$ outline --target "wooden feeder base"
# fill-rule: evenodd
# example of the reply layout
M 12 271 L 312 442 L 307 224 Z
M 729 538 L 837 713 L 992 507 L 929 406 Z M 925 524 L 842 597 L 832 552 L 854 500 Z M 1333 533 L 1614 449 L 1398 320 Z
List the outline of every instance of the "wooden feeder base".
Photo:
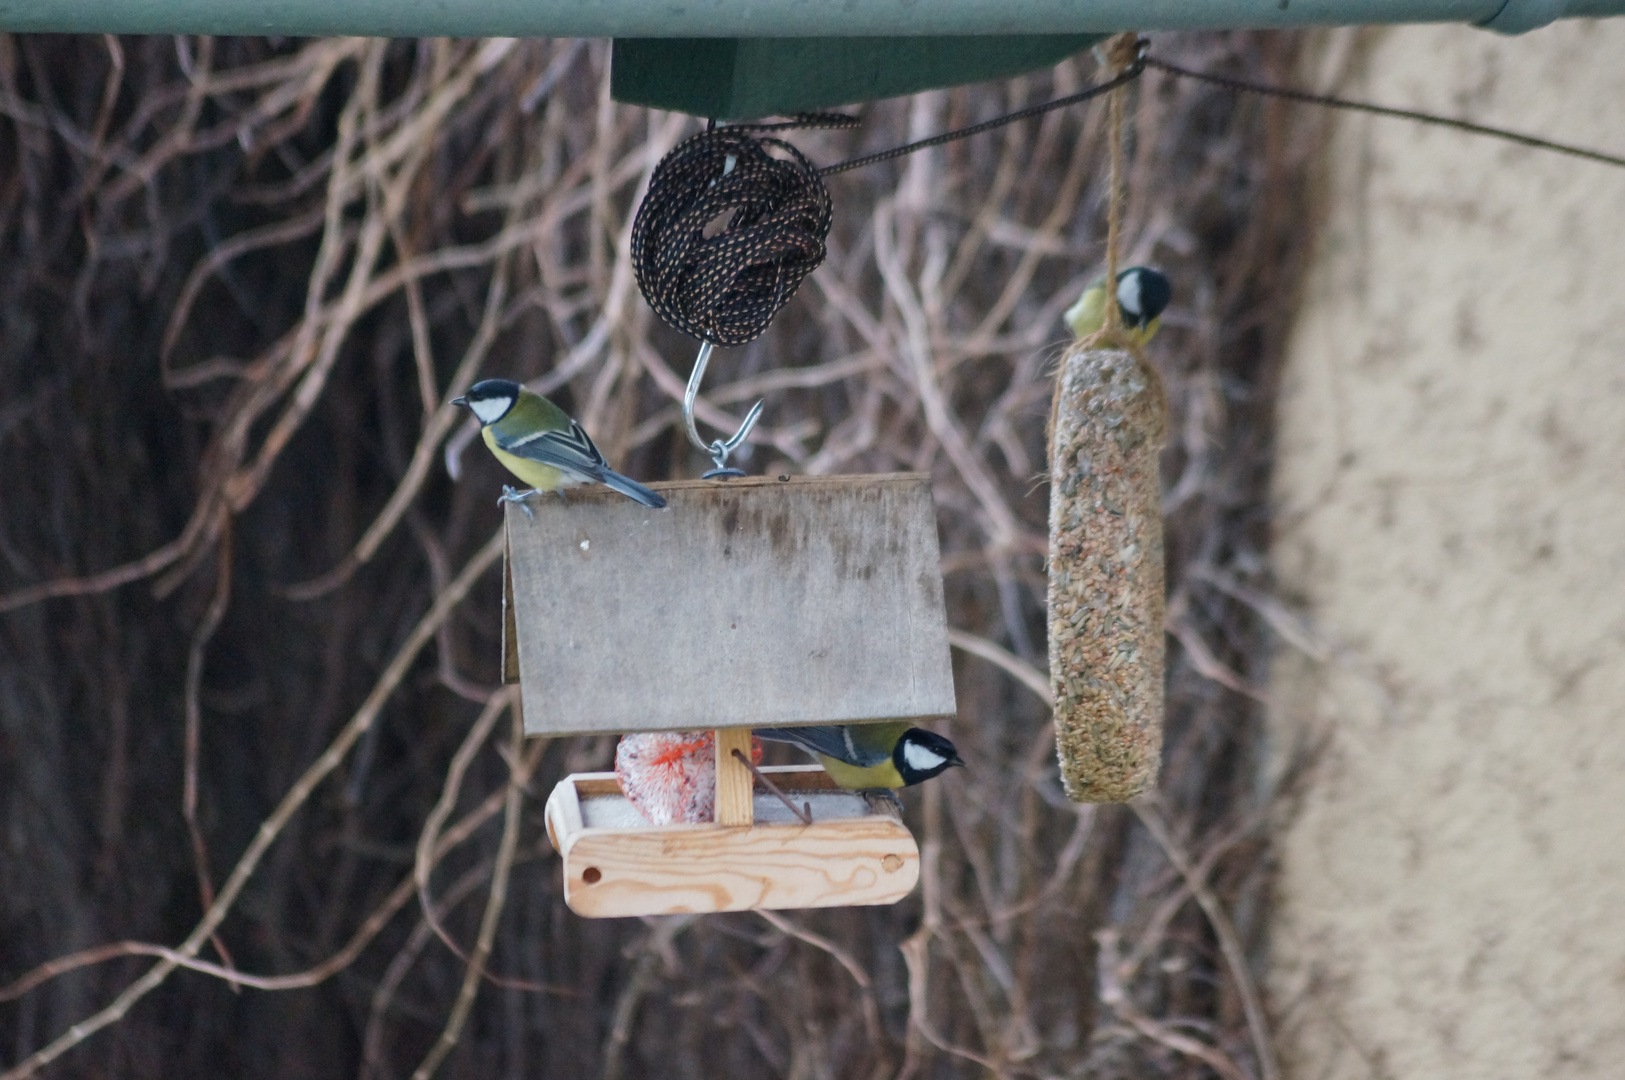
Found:
M 919 850 L 908 828 L 891 816 L 873 813 L 861 797 L 837 787 L 820 766 L 765 767 L 761 769 L 799 806 L 810 805 L 813 824 L 805 825 L 772 793 L 755 791 L 753 801 L 754 824 L 747 826 L 704 824 L 648 825 L 620 792 L 613 773 L 575 773 L 558 784 L 547 802 L 545 817 L 548 834 L 563 863 L 565 899 L 571 910 L 584 917 L 611 917 L 897 903 L 913 889 L 919 878 Z

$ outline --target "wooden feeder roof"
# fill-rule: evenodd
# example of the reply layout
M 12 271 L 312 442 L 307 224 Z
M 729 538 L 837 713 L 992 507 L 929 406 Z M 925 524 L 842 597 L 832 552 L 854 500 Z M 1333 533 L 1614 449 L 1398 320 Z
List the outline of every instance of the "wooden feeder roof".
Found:
M 653 485 L 670 503 L 654 511 L 602 488 L 529 501 L 534 518 L 512 504 L 507 510 L 505 677 L 520 682 L 527 733 L 570 734 L 864 722 L 943 717 L 956 711 L 945 623 L 938 543 L 928 479 L 919 473 L 886 475 L 682 481 Z

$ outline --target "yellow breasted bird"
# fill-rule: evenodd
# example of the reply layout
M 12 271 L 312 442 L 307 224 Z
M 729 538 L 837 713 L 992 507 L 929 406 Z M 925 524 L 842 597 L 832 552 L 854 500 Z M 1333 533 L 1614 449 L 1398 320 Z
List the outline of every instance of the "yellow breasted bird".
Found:
M 1172 288 L 1168 278 L 1157 270 L 1136 265 L 1118 273 L 1116 294 L 1124 330 L 1136 344 L 1142 346 L 1154 337 L 1160 326 L 1160 317 L 1172 297 Z M 1106 291 L 1103 276 L 1089 285 L 1077 302 L 1065 312 L 1064 317 L 1076 338 L 1082 339 L 1099 331 L 1104 324 Z
M 508 380 L 492 379 L 477 383 L 451 403 L 469 408 L 481 424 L 484 441 L 501 464 L 533 490 L 518 493 L 508 487 L 499 501 L 521 501 L 538 492 L 561 491 L 566 487 L 592 482 L 601 483 L 651 508 L 665 507 L 666 501 L 658 494 L 609 468 L 604 458 L 579 424 L 546 398 Z
M 818 726 L 755 730 L 759 739 L 792 744 L 816 757 L 835 782 L 843 788 L 853 790 L 902 788 L 933 778 L 952 766 L 964 766 L 953 744 L 944 737 L 901 721 L 871 724 Z

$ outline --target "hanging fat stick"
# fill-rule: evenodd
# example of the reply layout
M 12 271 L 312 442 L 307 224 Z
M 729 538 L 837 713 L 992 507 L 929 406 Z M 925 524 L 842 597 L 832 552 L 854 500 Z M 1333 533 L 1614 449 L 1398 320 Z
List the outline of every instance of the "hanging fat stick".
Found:
M 1162 735 L 1165 596 L 1158 457 L 1165 438 L 1165 403 L 1158 374 L 1133 350 L 1100 346 L 1098 337 L 1075 346 L 1062 361 L 1052 428 L 1049 584 L 1049 656 L 1058 752 L 1067 796 L 1081 802 L 1122 802 L 1152 787 L 1158 773 Z M 1170 292 L 1162 275 L 1137 266 L 1118 275 L 1120 316 L 1131 341 L 1147 341 Z M 1143 295 L 1154 299 L 1149 305 L 1135 303 Z
M 1162 735 L 1165 597 L 1158 457 L 1165 435 L 1162 396 L 1157 374 L 1129 350 L 1096 348 L 1072 351 L 1063 361 L 1052 443 L 1049 580 L 1049 658 L 1058 752 L 1067 796 L 1081 802 L 1123 802 L 1153 786 L 1158 770 Z

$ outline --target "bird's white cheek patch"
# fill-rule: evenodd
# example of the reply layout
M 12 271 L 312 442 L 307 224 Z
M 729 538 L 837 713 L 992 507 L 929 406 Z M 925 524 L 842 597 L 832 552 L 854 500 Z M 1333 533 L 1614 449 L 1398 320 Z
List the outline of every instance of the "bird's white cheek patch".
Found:
M 924 747 L 914 743 L 907 743 L 904 747 L 903 756 L 906 763 L 913 769 L 920 772 L 928 772 L 941 766 L 946 762 L 946 758 Z
M 1142 315 L 1140 280 L 1138 274 L 1131 274 L 1120 282 L 1117 292 L 1120 305 L 1125 309 L 1137 317 Z
M 512 406 L 512 400 L 505 398 L 470 401 L 470 406 L 483 425 L 495 422 Z

